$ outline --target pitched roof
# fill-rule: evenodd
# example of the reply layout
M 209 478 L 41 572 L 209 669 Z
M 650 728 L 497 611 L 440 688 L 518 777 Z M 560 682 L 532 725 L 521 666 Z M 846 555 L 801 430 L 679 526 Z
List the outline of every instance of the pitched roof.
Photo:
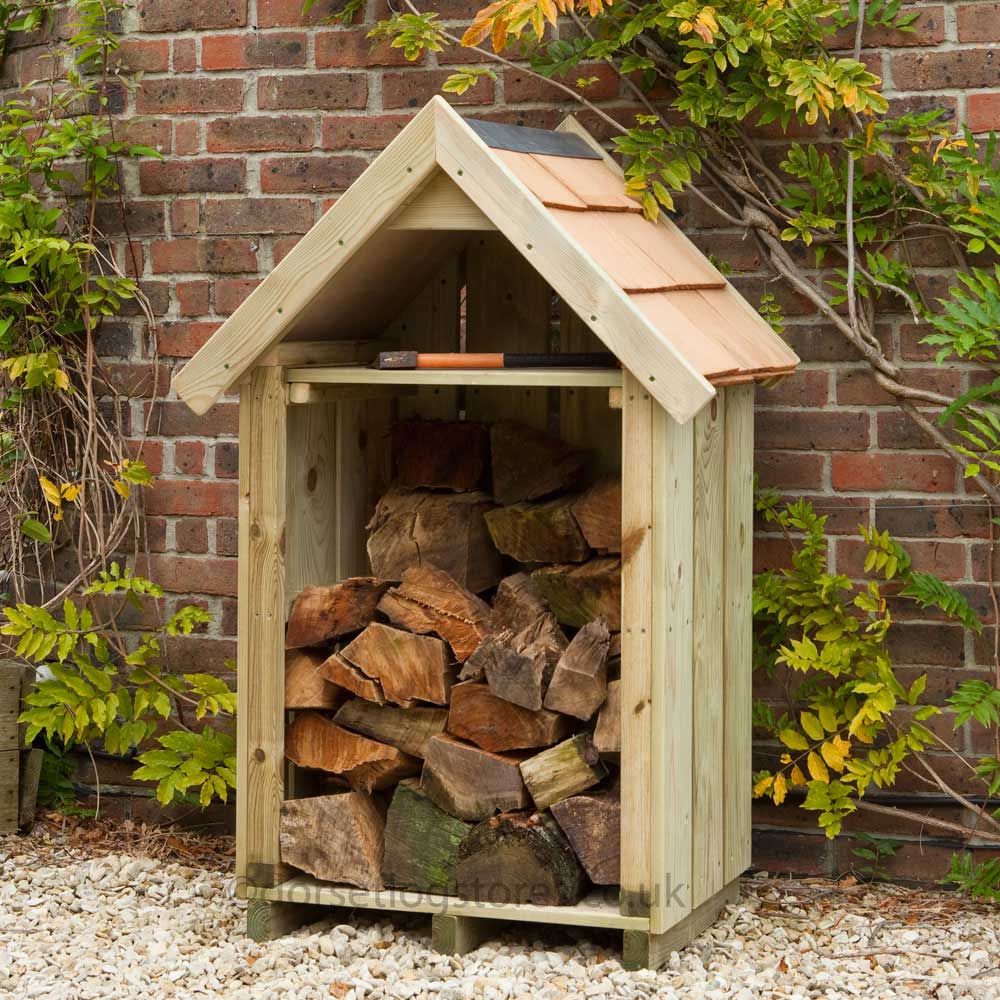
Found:
M 620 168 L 573 119 L 567 119 L 556 133 L 463 120 L 443 99 L 433 98 L 173 380 L 176 391 L 196 412 L 203 412 L 264 353 L 286 336 L 301 337 L 303 327 L 322 330 L 331 317 L 353 315 L 384 324 L 391 301 L 374 298 L 371 273 L 382 270 L 390 250 L 403 251 L 413 266 L 393 269 L 400 294 L 412 295 L 442 256 L 456 251 L 456 233 L 447 231 L 392 233 L 387 224 L 404 209 L 412 209 L 442 170 L 471 203 L 469 209 L 496 227 L 528 259 L 549 284 L 676 420 L 688 420 L 714 396 L 712 385 L 769 378 L 794 370 L 798 357 L 668 218 L 646 221 L 637 203 L 624 194 Z

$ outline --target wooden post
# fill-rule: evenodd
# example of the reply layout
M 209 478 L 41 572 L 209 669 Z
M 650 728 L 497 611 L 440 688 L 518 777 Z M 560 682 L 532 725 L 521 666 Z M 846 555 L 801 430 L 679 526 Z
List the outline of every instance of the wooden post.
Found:
M 238 608 L 238 717 L 237 876 L 240 893 L 246 895 L 246 886 L 274 887 L 291 874 L 280 862 L 279 815 L 284 795 L 284 676 L 285 570 L 287 418 L 286 389 L 281 368 L 257 367 L 241 386 Z
M 498 929 L 496 921 L 484 918 L 463 916 L 445 913 L 437 913 L 432 916 L 432 949 L 440 954 L 463 955 L 476 949 Z

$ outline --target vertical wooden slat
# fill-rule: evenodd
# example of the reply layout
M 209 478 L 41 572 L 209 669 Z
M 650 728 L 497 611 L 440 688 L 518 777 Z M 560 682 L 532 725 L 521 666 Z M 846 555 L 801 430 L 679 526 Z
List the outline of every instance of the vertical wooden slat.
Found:
M 724 642 L 720 622 L 724 621 L 725 451 L 725 400 L 721 395 L 695 417 L 694 484 L 694 533 L 693 738 L 693 904 L 695 908 L 721 890 L 724 884 L 724 828 L 723 817 L 724 777 L 724 721 Z
M 240 468 L 238 614 L 238 718 L 237 877 L 241 891 L 246 885 L 273 886 L 288 876 L 280 864 L 279 816 L 284 794 L 284 731 L 283 684 L 285 604 L 284 542 L 286 527 L 286 389 L 281 368 L 255 368 L 240 390 Z
M 698 845 L 692 842 L 692 733 L 693 613 L 694 419 L 680 425 L 655 403 L 652 407 L 652 611 L 651 622 L 652 677 L 651 712 L 652 752 L 651 850 L 652 892 L 649 929 L 653 934 L 665 931 L 692 912 L 692 852 Z
M 622 409 L 622 563 L 621 792 L 621 913 L 645 917 L 650 911 L 651 861 L 650 828 L 652 765 L 652 607 L 651 603 L 653 546 L 652 539 L 652 398 L 627 370 L 624 374 Z
M 725 458 L 726 478 L 725 496 L 724 661 L 724 799 L 725 881 L 737 878 L 751 863 L 751 794 L 752 632 L 753 419 L 754 389 L 753 384 L 726 388 Z
M 365 526 L 368 520 L 368 503 L 364 487 L 367 477 L 367 444 L 366 415 L 369 408 L 366 400 L 347 400 L 336 404 L 337 415 L 336 448 L 336 502 L 330 514 L 335 522 L 337 575 L 339 579 L 366 574 L 370 566 L 367 554 Z M 388 447 L 388 440 L 382 440 L 381 447 Z M 391 405 L 382 401 L 382 407 Z

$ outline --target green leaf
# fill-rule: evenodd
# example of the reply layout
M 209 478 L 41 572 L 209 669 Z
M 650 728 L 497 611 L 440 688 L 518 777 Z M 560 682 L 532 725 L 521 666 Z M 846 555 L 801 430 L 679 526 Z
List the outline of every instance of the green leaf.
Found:
M 51 533 L 47 526 L 36 520 L 30 517 L 23 519 L 20 523 L 20 529 L 22 533 L 33 540 L 45 543 L 52 543 L 52 537 Z

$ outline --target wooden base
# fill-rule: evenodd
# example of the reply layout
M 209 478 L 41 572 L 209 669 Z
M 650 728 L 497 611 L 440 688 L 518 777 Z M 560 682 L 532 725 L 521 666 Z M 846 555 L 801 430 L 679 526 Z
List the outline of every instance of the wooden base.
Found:
M 623 935 L 623 965 L 625 969 L 658 968 L 668 960 L 672 952 L 681 950 L 688 945 L 701 933 L 713 924 L 726 906 L 739 900 L 739 879 L 734 879 L 721 890 L 699 906 L 684 919 L 664 933 L 656 934 L 640 930 L 624 930 Z
M 324 909 L 308 904 L 277 902 L 255 899 L 248 901 L 247 916 L 247 934 L 252 940 L 260 942 L 274 940 L 292 932 L 298 928 L 322 919 L 324 914 Z
M 500 921 L 473 917 L 465 917 L 452 914 L 439 913 L 432 916 L 432 948 L 440 954 L 463 955 L 477 948 L 500 930 Z

